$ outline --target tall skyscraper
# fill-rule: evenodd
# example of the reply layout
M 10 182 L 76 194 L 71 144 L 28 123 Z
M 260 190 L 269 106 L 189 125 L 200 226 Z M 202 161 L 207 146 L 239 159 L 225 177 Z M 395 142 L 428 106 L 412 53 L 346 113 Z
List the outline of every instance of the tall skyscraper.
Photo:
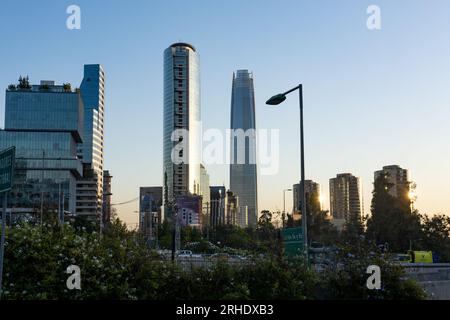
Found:
M 102 214 L 103 190 L 103 147 L 104 125 L 104 105 L 105 75 L 102 66 L 98 64 L 84 65 L 84 76 L 80 87 L 84 105 L 84 131 L 83 142 L 79 147 L 78 153 L 83 162 L 83 178 L 78 181 L 77 186 L 77 214 L 86 216 L 92 219 L 101 218 Z
M 164 51 L 164 88 L 163 151 L 163 185 L 164 189 L 163 196 L 164 205 L 176 203 L 176 197 L 191 195 L 199 195 L 201 182 L 200 171 L 200 93 L 199 58 L 195 48 L 191 45 L 186 43 L 174 43 Z
M 352 216 L 362 217 L 363 213 L 363 201 L 361 181 L 360 178 L 356 177 L 349 173 L 342 173 L 344 174 L 339 174 L 334 178 L 330 178 L 330 213 L 333 219 L 334 220 L 341 221 L 340 226 Z
M 252 227 L 256 226 L 258 219 L 257 194 L 257 171 L 256 160 L 255 107 L 253 76 L 248 70 L 239 70 L 233 75 L 232 86 L 231 113 L 231 128 L 232 132 L 231 141 L 230 184 L 230 189 L 238 199 L 239 207 L 239 212 L 248 212 L 248 225 Z
M 395 197 L 400 197 L 404 191 L 408 194 L 404 195 L 404 196 L 408 197 L 411 190 L 411 184 L 408 169 L 403 169 L 397 165 L 390 165 L 388 166 L 384 166 L 382 170 L 375 171 L 374 176 L 375 182 L 379 176 L 383 175 L 386 177 L 387 181 L 390 185 L 388 190 L 389 194 Z
M 311 213 L 311 208 L 316 208 L 314 209 L 322 210 L 322 205 L 320 195 L 321 197 L 321 188 L 320 184 L 315 182 L 311 180 L 305 180 L 306 200 L 307 204 L 307 208 L 310 207 L 309 213 Z M 293 212 L 300 212 L 302 205 L 301 206 L 302 193 L 301 184 L 299 183 L 293 185 Z
M 28 78 L 22 79 L 18 85 L 10 85 L 6 92 L 5 117 L 5 130 L 0 130 L 0 150 L 16 146 L 16 156 L 14 186 L 8 197 L 8 206 L 14 215 L 24 218 L 35 217 L 40 217 L 40 212 L 67 212 L 74 213 L 76 203 L 74 195 L 77 181 L 82 175 L 82 164 L 77 155 L 77 143 L 82 143 L 83 131 L 83 103 L 79 90 L 72 91 L 70 84 L 55 85 L 54 81 L 43 81 L 38 85 L 29 85 Z

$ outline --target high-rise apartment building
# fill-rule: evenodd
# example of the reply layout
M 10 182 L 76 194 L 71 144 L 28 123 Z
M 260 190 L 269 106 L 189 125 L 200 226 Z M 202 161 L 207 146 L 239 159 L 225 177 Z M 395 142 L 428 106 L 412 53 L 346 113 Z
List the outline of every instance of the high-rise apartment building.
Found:
M 200 171 L 200 89 L 199 58 L 195 48 L 191 45 L 186 43 L 174 43 L 164 51 L 164 79 L 163 158 L 163 186 L 164 190 L 163 201 L 165 206 L 176 203 L 177 197 L 191 195 L 199 195 L 201 182 Z
M 78 181 L 76 197 L 77 199 L 77 214 L 92 219 L 98 219 L 102 216 L 103 188 L 103 148 L 104 126 L 104 110 L 105 74 L 102 66 L 98 64 L 84 65 L 84 76 L 80 88 L 84 106 L 84 130 L 83 143 L 79 146 L 78 153 L 83 162 L 83 178 Z
M 400 197 L 403 193 L 407 193 L 403 195 L 408 197 L 411 190 L 411 184 L 408 169 L 403 169 L 397 165 L 390 165 L 388 166 L 384 166 L 381 170 L 375 171 L 374 176 L 375 182 L 379 176 L 384 175 L 389 185 L 388 193 L 394 197 Z
M 54 81 L 43 81 L 38 85 L 29 85 L 28 78 L 21 79 L 18 85 L 10 85 L 6 91 L 5 118 L 5 130 L 0 130 L 0 150 L 16 146 L 16 156 L 14 186 L 8 197 L 8 206 L 16 216 L 27 219 L 36 219 L 40 212 L 60 212 L 60 218 L 63 212 L 75 214 L 76 203 L 75 199 L 76 181 L 83 175 L 82 164 L 77 155 L 77 145 L 83 141 L 83 103 L 79 90 L 72 91 L 70 84 L 55 85 Z
M 343 225 L 344 222 L 348 221 L 350 217 L 355 216 L 361 218 L 364 213 L 363 208 L 363 202 L 362 187 L 360 178 L 356 177 L 349 173 L 344 173 L 342 174 L 338 174 L 335 178 L 331 178 L 329 182 L 330 184 L 330 214 L 337 224 Z
M 230 126 L 232 131 L 231 142 L 230 177 L 230 189 L 238 199 L 240 210 L 248 212 L 248 222 L 249 226 L 255 227 L 258 221 L 257 192 L 257 169 L 256 160 L 255 103 L 253 79 L 253 75 L 247 70 L 239 70 L 233 75 L 232 86 L 231 113 L 231 122 Z

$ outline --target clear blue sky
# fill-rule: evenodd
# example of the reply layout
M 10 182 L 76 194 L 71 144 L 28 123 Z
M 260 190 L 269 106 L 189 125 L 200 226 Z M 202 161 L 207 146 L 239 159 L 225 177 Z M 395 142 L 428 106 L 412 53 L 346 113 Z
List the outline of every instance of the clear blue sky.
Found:
M 117 203 L 137 197 L 139 186 L 162 184 L 162 51 L 173 42 L 184 41 L 193 44 L 200 54 L 201 71 L 202 118 L 205 128 L 225 128 L 229 125 L 232 72 L 237 69 L 251 69 L 254 74 L 258 128 L 280 128 L 281 168 L 276 176 L 259 176 L 259 209 L 282 209 L 282 189 L 289 187 L 298 180 L 298 99 L 291 96 L 279 109 L 266 107 L 264 102 L 271 95 L 302 82 L 304 86 L 307 177 L 321 183 L 328 203 L 328 179 L 341 172 L 350 172 L 363 178 L 366 210 L 370 207 L 373 172 L 386 164 L 398 164 L 410 170 L 412 178 L 418 185 L 417 207 L 424 213 L 450 213 L 450 25 L 450 2 L 446 0 L 397 1 L 365 0 L 319 1 L 210 0 L 172 1 L 60 1 L 41 0 L 17 3 L 13 1 L 3 2 L 0 13 L 0 87 L 5 88 L 21 75 L 28 74 L 32 82 L 48 79 L 80 85 L 84 63 L 102 63 L 107 76 L 106 85 L 105 166 L 113 173 L 113 202 Z M 372 32 L 366 28 L 366 9 L 371 3 L 381 7 L 382 30 Z M 67 30 L 66 25 L 66 7 L 74 3 L 81 7 L 82 19 L 81 30 Z M 207 166 L 213 184 L 228 184 L 228 166 Z M 137 202 L 119 208 L 120 216 L 129 223 L 137 223 Z M 0 90 L 0 121 L 3 125 L 4 90 Z

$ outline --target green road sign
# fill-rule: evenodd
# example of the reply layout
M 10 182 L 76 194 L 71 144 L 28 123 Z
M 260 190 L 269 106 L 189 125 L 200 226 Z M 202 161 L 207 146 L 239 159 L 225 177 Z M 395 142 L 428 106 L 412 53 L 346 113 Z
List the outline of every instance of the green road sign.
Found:
M 11 190 L 13 181 L 14 166 L 15 158 L 15 147 L 10 148 L 0 152 L 0 193 L 5 192 Z
M 282 230 L 282 236 L 284 244 L 285 254 L 285 255 L 289 256 L 302 255 L 304 251 L 303 246 L 303 237 L 302 228 L 298 227 L 300 228 L 287 228 Z

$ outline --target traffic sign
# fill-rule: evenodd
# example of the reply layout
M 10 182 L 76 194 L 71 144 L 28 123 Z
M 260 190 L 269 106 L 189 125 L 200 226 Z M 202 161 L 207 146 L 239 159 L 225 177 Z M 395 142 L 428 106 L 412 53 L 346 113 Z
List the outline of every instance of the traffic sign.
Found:
M 287 228 L 282 230 L 282 236 L 284 244 L 285 254 L 288 256 L 302 255 L 304 251 L 303 244 L 304 240 L 303 239 L 303 234 L 302 229 L 303 228 L 300 227 L 296 228 Z

